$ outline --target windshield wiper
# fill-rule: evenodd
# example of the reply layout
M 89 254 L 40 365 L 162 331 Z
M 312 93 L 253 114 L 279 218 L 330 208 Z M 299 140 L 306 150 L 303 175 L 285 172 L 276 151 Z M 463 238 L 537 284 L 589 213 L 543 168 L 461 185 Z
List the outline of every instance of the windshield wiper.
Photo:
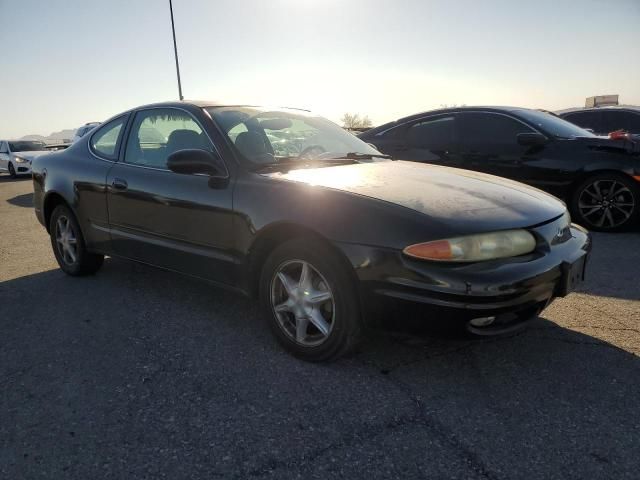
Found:
M 349 152 L 339 157 L 331 157 L 330 161 L 331 160 L 342 160 L 346 159 L 353 160 L 369 160 L 375 158 L 391 159 L 392 157 L 388 155 L 380 153 L 378 154 L 365 153 L 353 152 Z
M 288 169 L 299 168 L 312 168 L 322 164 L 341 165 L 352 164 L 358 160 L 354 158 L 343 157 L 315 159 L 298 159 L 298 157 L 282 157 L 279 161 L 260 165 L 257 165 L 254 170 L 257 171 L 268 169 L 279 169 L 284 168 Z

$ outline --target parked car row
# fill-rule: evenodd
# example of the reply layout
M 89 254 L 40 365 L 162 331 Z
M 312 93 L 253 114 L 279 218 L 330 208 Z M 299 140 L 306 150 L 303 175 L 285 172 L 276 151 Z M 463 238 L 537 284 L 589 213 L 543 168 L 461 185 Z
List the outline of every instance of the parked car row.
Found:
M 540 188 L 564 200 L 568 205 L 574 220 L 590 229 L 604 231 L 617 231 L 637 224 L 640 219 L 640 147 L 637 143 L 600 137 L 554 115 L 542 111 L 520 108 L 490 107 L 463 107 L 421 113 L 379 126 L 360 135 L 361 139 L 376 146 L 380 151 L 395 158 L 467 169 L 504 177 Z
M 583 280 L 591 245 L 588 231 L 572 223 L 565 204 L 546 192 L 508 179 L 448 166 L 465 167 L 466 162 L 513 162 L 512 173 L 520 166 L 530 169 L 543 187 L 569 186 L 565 176 L 577 180 L 576 168 L 558 166 L 560 160 L 536 152 L 559 151 L 570 165 L 582 162 L 578 152 L 612 162 L 604 153 L 614 151 L 634 176 L 640 176 L 637 158 L 556 117 L 533 111 L 494 109 L 464 111 L 457 109 L 419 115 L 378 128 L 363 137 L 378 144 L 380 149 L 413 161 L 395 160 L 327 120 L 304 111 L 197 102 L 176 102 L 143 106 L 118 114 L 63 151 L 41 156 L 33 162 L 34 205 L 37 217 L 49 233 L 58 264 L 68 275 L 81 276 L 98 272 L 105 255 L 122 257 L 201 278 L 258 299 L 275 337 L 289 352 L 313 361 L 334 359 L 354 348 L 364 328 L 380 316 L 394 318 L 405 309 L 426 323 L 443 322 L 476 335 L 495 335 L 521 328 L 557 297 L 566 295 Z M 617 201 L 625 184 L 634 196 L 636 186 L 625 181 L 607 188 L 606 201 Z M 539 171 L 531 158 L 536 154 L 540 165 L 552 165 Z M 604 183 L 590 183 L 603 194 Z M 499 164 L 486 171 L 502 173 Z M 541 181 L 551 171 L 553 181 Z M 460 145 L 461 131 L 469 135 Z
M 23 175 L 31 175 L 31 166 L 33 159 L 39 156 L 50 152 L 53 150 L 59 150 L 67 148 L 70 144 L 47 144 L 41 141 L 27 140 L 0 140 L 0 172 L 6 172 L 13 178 Z M 98 122 L 90 122 L 77 129 L 74 137 L 73 142 L 77 141 L 101 123 Z

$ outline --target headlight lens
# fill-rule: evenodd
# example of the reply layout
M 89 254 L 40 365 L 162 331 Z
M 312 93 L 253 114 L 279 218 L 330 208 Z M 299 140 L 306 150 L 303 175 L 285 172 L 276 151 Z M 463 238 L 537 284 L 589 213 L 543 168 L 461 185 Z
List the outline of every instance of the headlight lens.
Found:
M 17 164 L 18 163 L 28 163 L 28 160 L 24 158 L 16 156 L 14 158 Z
M 512 257 L 532 252 L 535 248 L 536 241 L 533 235 L 525 230 L 509 230 L 498 232 L 479 234 L 434 241 L 412 245 L 405 248 L 403 253 L 413 258 L 436 261 L 459 262 L 473 262 Z

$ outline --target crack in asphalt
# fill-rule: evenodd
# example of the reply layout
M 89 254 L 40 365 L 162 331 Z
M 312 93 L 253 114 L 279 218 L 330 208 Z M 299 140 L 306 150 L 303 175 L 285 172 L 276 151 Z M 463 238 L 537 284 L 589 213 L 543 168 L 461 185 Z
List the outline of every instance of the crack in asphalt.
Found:
M 410 385 L 405 383 L 391 375 L 386 375 L 388 381 L 406 394 L 417 410 L 417 414 L 420 420 L 415 423 L 424 427 L 434 434 L 444 444 L 452 448 L 458 455 L 468 466 L 472 470 L 484 478 L 491 480 L 497 480 L 499 477 L 489 471 L 489 467 L 485 464 L 480 455 L 469 448 L 461 441 L 453 431 L 433 416 L 429 414 L 427 406 L 417 393 L 414 392 Z M 459 349 L 448 353 L 456 353 L 463 349 Z
M 258 478 L 271 473 L 282 468 L 290 469 L 303 466 L 305 464 L 312 463 L 326 453 L 331 451 L 350 447 L 363 439 L 370 439 L 378 437 L 383 434 L 409 425 L 420 423 L 420 418 L 415 415 L 407 415 L 409 416 L 398 417 L 389 421 L 380 424 L 370 425 L 366 427 L 350 433 L 340 438 L 339 440 L 313 452 L 312 454 L 304 455 L 287 460 L 272 459 L 261 466 L 240 474 L 236 474 L 234 478 L 245 478 L 249 476 Z

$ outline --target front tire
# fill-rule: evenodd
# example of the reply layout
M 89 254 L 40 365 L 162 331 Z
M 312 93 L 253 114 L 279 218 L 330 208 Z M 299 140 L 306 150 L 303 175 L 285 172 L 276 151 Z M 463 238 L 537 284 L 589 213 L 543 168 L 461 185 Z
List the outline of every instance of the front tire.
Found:
M 640 189 L 636 183 L 624 175 L 613 173 L 603 173 L 589 178 L 582 182 L 575 190 L 571 204 L 573 217 L 576 222 L 591 230 L 606 232 L 613 232 L 623 230 L 637 223 L 640 219 Z
M 61 269 L 70 276 L 81 276 L 93 274 L 102 266 L 104 259 L 104 255 L 94 254 L 87 251 L 83 235 L 78 223 L 74 215 L 68 207 L 64 205 L 58 205 L 54 210 L 51 216 L 49 229 L 52 247 L 57 261 Z
M 15 168 L 12 163 L 9 163 L 8 168 L 8 172 L 10 176 L 12 179 L 16 179 L 17 178 L 17 174 Z
M 346 268 L 332 251 L 323 243 L 305 238 L 292 240 L 275 249 L 268 258 L 262 270 L 259 287 L 261 308 L 272 331 L 279 343 L 292 354 L 307 361 L 332 361 L 353 350 L 359 341 L 362 329 L 359 302 L 354 284 Z

